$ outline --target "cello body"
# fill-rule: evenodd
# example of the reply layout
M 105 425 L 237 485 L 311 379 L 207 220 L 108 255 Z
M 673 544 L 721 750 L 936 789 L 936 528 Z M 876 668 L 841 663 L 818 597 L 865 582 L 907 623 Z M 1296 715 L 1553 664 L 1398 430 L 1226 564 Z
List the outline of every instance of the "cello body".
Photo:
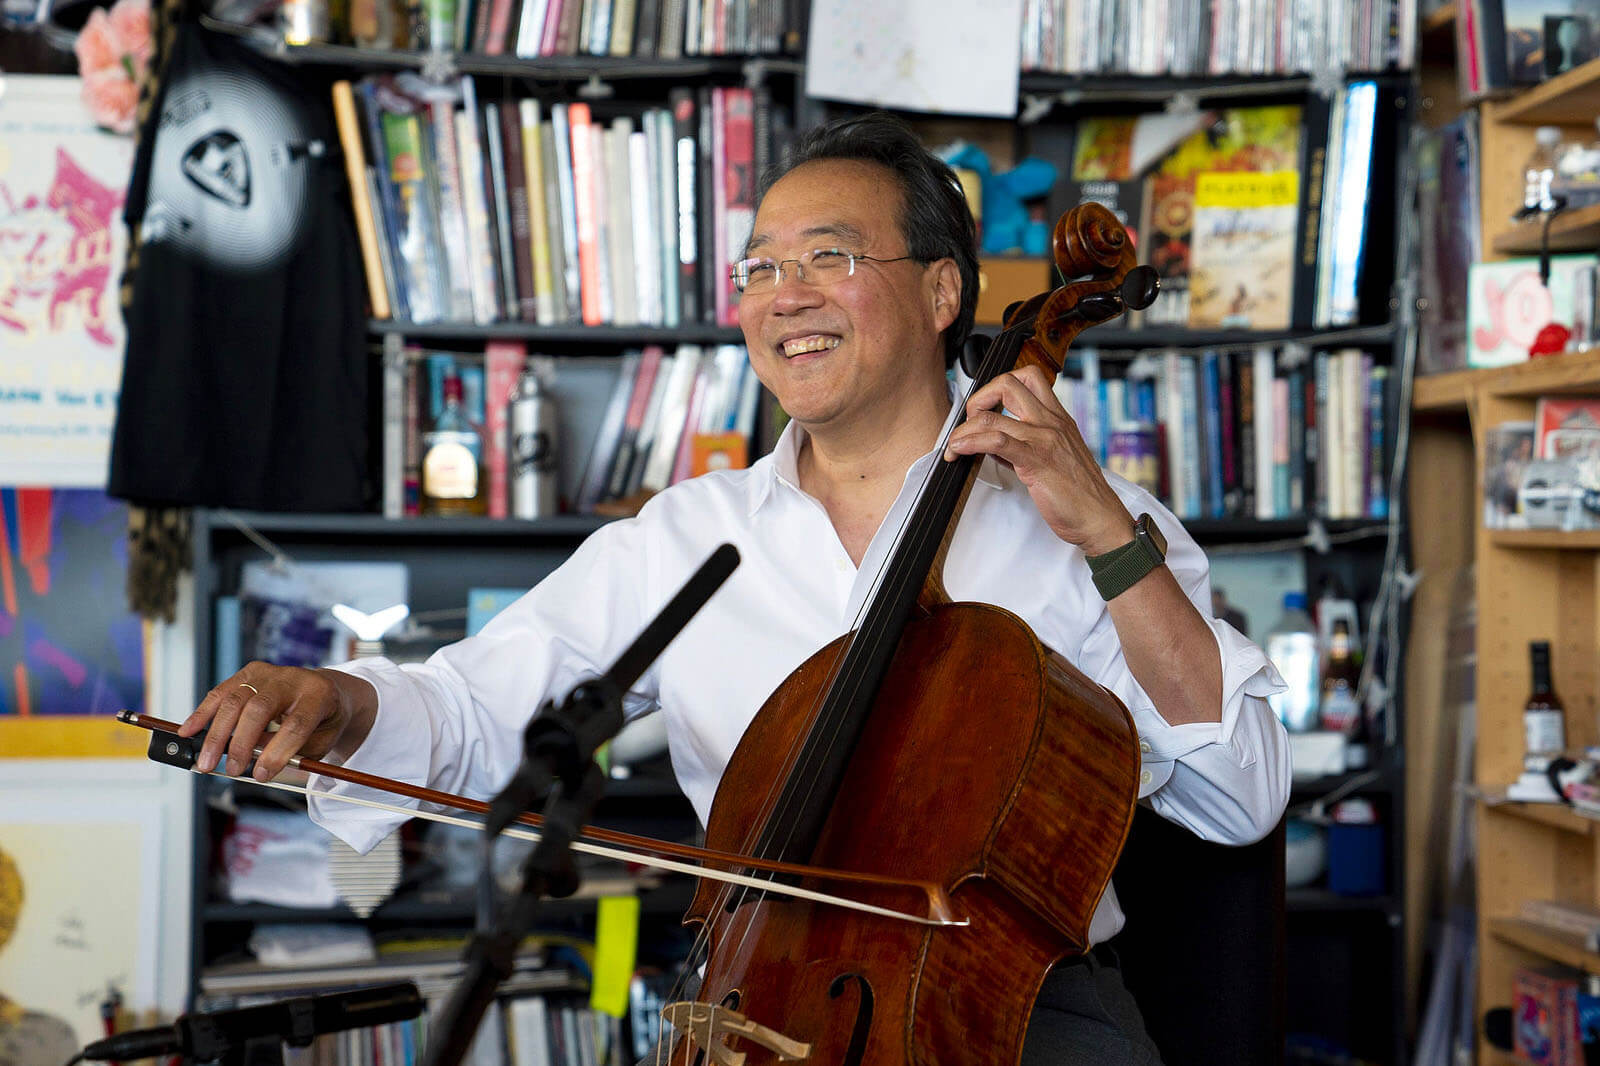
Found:
M 813 856 L 818 865 L 943 883 L 969 927 L 937 929 L 754 892 L 729 911 L 710 881 L 702 883 L 685 919 L 708 923 L 713 952 L 697 1000 L 726 1007 L 813 1048 L 805 1061 L 840 1066 L 919 1064 L 994 1066 L 1018 1061 L 1033 1000 L 1049 968 L 1063 956 L 1087 949 L 1088 923 L 1123 845 L 1136 802 L 1139 761 L 1134 723 L 1120 701 L 1040 643 L 1020 619 L 996 606 L 942 602 L 910 621 Z M 736 847 L 765 812 L 757 798 L 771 794 L 771 752 L 791 750 L 849 638 L 841 638 L 809 658 L 760 710 L 735 751 L 712 809 L 708 847 Z M 732 1039 L 728 1044 L 747 1054 L 746 1066 L 783 1061 L 766 1049 Z M 671 1061 L 693 1063 L 697 1048 L 682 1040 Z

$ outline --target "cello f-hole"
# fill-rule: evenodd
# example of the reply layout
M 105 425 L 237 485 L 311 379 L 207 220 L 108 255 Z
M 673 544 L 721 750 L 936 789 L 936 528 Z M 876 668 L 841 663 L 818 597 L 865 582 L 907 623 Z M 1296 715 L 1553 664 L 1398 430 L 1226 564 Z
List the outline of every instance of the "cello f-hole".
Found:
M 858 987 L 858 1009 L 850 1040 L 840 1066 L 860 1066 L 864 1057 L 874 1009 L 874 997 L 871 986 L 861 974 L 848 973 L 837 976 L 831 983 L 828 990 L 830 998 L 840 998 L 847 986 L 853 983 Z

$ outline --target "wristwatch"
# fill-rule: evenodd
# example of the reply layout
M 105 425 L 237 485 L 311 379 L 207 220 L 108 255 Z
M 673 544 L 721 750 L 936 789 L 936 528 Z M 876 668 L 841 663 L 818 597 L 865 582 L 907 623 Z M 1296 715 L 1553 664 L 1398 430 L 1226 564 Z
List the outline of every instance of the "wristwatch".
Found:
M 1134 526 L 1134 537 L 1130 542 L 1102 554 L 1086 557 L 1095 586 L 1105 601 L 1109 602 L 1130 588 L 1157 567 L 1164 564 L 1167 543 L 1158 526 L 1147 512 L 1136 519 Z

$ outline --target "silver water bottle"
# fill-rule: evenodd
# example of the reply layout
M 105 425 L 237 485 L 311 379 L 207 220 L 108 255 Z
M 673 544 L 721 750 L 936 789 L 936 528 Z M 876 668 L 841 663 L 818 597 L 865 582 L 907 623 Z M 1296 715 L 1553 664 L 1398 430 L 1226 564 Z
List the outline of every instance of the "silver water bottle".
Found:
M 556 437 L 557 429 L 554 406 L 538 373 L 531 369 L 524 372 L 509 405 L 508 420 L 510 472 L 510 516 L 519 519 L 543 518 L 558 512 Z

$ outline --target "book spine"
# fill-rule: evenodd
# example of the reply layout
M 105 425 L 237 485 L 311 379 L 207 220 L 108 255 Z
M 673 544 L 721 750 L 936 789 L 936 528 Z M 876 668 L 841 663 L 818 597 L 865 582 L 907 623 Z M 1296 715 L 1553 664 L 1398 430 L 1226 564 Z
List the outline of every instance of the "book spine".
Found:
M 491 518 L 505 518 L 509 514 L 508 461 L 509 441 L 507 429 L 508 408 L 526 359 L 526 350 L 521 342 L 489 341 L 485 349 L 486 379 L 483 450 L 488 481 L 487 512 Z
M 566 294 L 566 320 L 582 321 L 582 289 L 578 231 L 576 217 L 576 186 L 572 172 L 571 127 L 567 104 L 556 104 L 551 109 L 556 178 L 561 220 L 563 277 Z
M 483 106 L 483 125 L 486 148 L 486 179 L 489 186 L 490 208 L 493 214 L 493 225 L 490 237 L 492 247 L 496 249 L 498 273 L 501 284 L 497 295 L 508 319 L 520 316 L 520 303 L 517 288 L 517 270 L 513 248 L 511 213 L 507 189 L 507 171 L 501 133 L 500 106 L 494 102 Z
M 1384 475 L 1389 466 L 1385 461 L 1386 435 L 1386 397 L 1389 369 L 1378 365 L 1369 371 L 1368 420 L 1368 474 L 1366 515 L 1371 518 L 1386 519 L 1389 513 L 1389 501 Z
M 569 104 L 573 196 L 577 225 L 577 243 L 581 296 L 582 320 L 587 325 L 598 325 L 605 322 L 600 297 L 598 250 L 598 223 L 596 215 L 593 136 L 595 131 L 589 121 L 589 109 L 585 103 Z
M 525 161 L 524 140 L 519 101 L 516 105 L 508 104 L 500 109 L 501 139 L 512 254 L 520 319 L 533 323 L 538 317 L 538 303 L 533 267 L 531 209 Z
M 1296 248 L 1291 299 L 1291 322 L 1296 329 L 1310 329 L 1315 323 L 1317 273 L 1328 151 L 1330 109 L 1327 99 L 1316 93 L 1310 93 L 1303 108 L 1301 143 L 1300 186 Z
M 1239 457 L 1239 470 L 1241 486 L 1240 517 L 1253 518 L 1256 513 L 1256 440 L 1254 425 L 1255 402 L 1254 397 L 1254 364 L 1252 355 L 1241 352 L 1235 360 Z
M 360 126 L 350 81 L 338 80 L 332 86 L 333 106 L 337 130 L 343 152 L 353 211 L 362 258 L 371 314 L 376 319 L 388 319 L 393 315 L 384 280 L 373 213 L 374 206 L 368 190 L 366 157 L 361 141 Z
M 651 169 L 650 136 L 645 132 L 631 132 L 627 138 L 628 188 L 633 244 L 632 254 L 637 321 L 652 325 L 661 325 L 660 269 L 661 257 L 656 240 L 659 217 L 659 183 L 655 181 Z M 642 119 L 647 129 L 652 125 L 648 114 Z
M 525 172 L 525 195 L 529 224 L 529 255 L 531 263 L 534 304 L 532 317 L 524 311 L 524 319 L 530 318 L 542 326 L 555 324 L 555 291 L 552 268 L 552 247 L 544 162 L 545 154 L 539 102 L 534 99 L 523 99 L 517 104 Z
M 479 137 L 479 122 L 470 78 L 463 77 L 464 107 L 455 114 L 458 147 L 462 173 L 462 188 L 468 253 L 472 264 L 471 285 L 475 320 L 479 325 L 491 323 L 500 317 L 499 282 L 493 245 L 483 151 Z
M 1255 451 L 1256 455 L 1256 518 L 1269 520 L 1278 516 L 1275 497 L 1274 450 L 1275 421 L 1274 416 L 1274 360 L 1272 348 L 1259 345 L 1252 353 L 1253 367 Z
M 634 131 L 631 118 L 620 117 L 608 128 L 602 130 L 602 145 L 605 154 L 606 212 L 608 238 L 607 261 L 613 296 L 611 322 L 620 325 L 635 325 L 639 322 L 638 297 L 634 268 L 633 199 L 628 143 Z
M 696 103 L 693 91 L 686 89 L 674 89 L 671 98 L 675 143 L 679 288 L 681 300 L 681 321 L 687 323 L 699 322 L 700 308 L 697 266 L 699 258 L 699 240 L 700 228 L 698 216 L 699 154 L 696 137 Z
M 474 320 L 470 258 L 467 241 L 465 212 L 454 105 L 446 100 L 431 103 L 431 124 L 440 213 L 440 232 L 447 272 L 449 318 L 458 321 Z
M 382 364 L 381 496 L 383 517 L 394 519 L 403 517 L 405 500 L 403 473 L 405 438 L 405 374 L 407 362 L 402 351 L 390 351 L 387 337 Z
M 749 88 L 733 87 L 726 91 L 724 179 L 723 194 L 725 207 L 724 238 L 716 266 L 718 283 L 726 313 L 722 321 L 725 325 L 738 325 L 737 310 L 739 295 L 732 285 L 730 268 L 740 257 L 751 234 L 755 212 L 755 183 L 754 94 Z
M 1307 513 L 1305 490 L 1305 477 L 1306 469 L 1305 450 L 1306 432 L 1304 371 L 1297 367 L 1288 373 L 1286 385 L 1288 462 L 1288 488 L 1287 513 L 1291 515 L 1303 515 Z
M 422 415 L 424 402 L 420 360 L 417 351 L 408 350 L 403 364 L 404 384 L 404 432 L 402 469 L 403 513 L 406 518 L 420 515 L 421 442 L 424 420 Z

